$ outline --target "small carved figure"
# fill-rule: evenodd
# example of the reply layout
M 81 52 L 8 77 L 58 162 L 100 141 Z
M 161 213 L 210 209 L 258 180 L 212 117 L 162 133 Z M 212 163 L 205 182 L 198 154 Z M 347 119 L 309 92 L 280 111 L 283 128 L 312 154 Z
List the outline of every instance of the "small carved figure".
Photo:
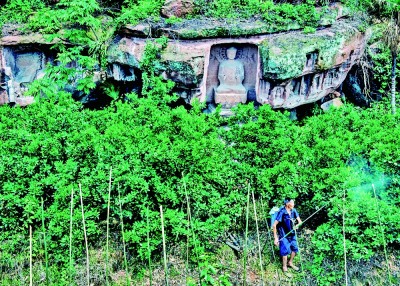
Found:
M 293 94 L 294 96 L 298 96 L 300 92 L 300 81 L 298 80 L 293 80 L 292 82 L 293 90 Z
M 314 69 L 316 62 L 316 61 L 318 57 L 318 53 L 316 52 L 312 52 L 314 53 L 307 54 L 306 57 L 305 69 L 307 70 L 311 70 Z
M 320 84 L 321 76 L 319 74 L 315 74 L 314 78 L 313 79 L 312 87 L 312 91 L 316 91 L 320 89 Z
M 307 60 L 306 67 L 308 68 L 312 68 L 313 66 L 313 58 L 311 57 Z
M 333 83 L 333 73 L 332 71 L 328 71 L 324 80 L 324 87 L 331 86 Z
M 8 91 L 7 89 L 8 93 L 8 96 L 9 102 L 15 102 L 16 97 L 15 90 L 14 86 L 15 86 L 13 81 L 11 80 L 10 79 L 7 83 Z
M 279 86 L 280 87 L 277 87 L 276 93 L 276 97 L 279 98 L 281 98 L 282 97 L 284 92 L 284 88 Z
M 301 86 L 300 91 L 300 96 L 302 97 L 306 97 L 308 91 L 308 87 L 307 83 L 304 79 L 303 77 Z
M 270 87 L 270 83 L 269 82 L 264 80 L 260 80 L 259 91 L 259 93 L 257 97 L 258 102 L 259 102 L 262 104 L 264 104 L 268 102 L 269 98 Z
M 276 86 L 271 92 L 271 96 L 273 101 L 273 105 L 275 106 L 282 105 L 284 102 L 284 97 L 283 99 L 284 93 L 284 88 L 281 86 Z

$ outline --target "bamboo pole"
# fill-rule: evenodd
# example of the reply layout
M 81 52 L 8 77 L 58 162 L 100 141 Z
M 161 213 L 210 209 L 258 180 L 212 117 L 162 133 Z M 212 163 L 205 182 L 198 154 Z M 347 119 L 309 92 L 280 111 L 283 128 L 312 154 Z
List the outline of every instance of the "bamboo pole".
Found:
M 73 203 L 74 191 L 72 188 L 71 192 L 70 209 L 70 225 L 69 244 L 69 253 L 70 263 L 69 268 L 70 282 L 71 286 L 73 282 L 73 270 L 72 272 L 73 267 L 72 248 L 72 239 L 73 221 Z
M 82 215 L 82 219 L 84 234 L 85 245 L 86 251 L 86 263 L 87 281 L 87 285 L 90 286 L 90 267 L 89 256 L 88 243 L 86 229 L 84 212 L 83 201 L 81 184 L 79 184 L 80 196 L 81 207 Z
M 184 175 L 182 172 L 182 176 L 184 187 L 187 205 L 187 214 L 188 218 L 189 226 L 192 232 L 193 240 L 195 248 L 197 248 L 197 242 L 192 221 L 191 211 L 190 202 L 190 198 L 187 189 L 186 182 L 184 179 Z M 200 285 L 202 285 L 201 270 L 200 272 L 199 258 L 198 253 L 196 250 L 195 253 L 197 260 L 197 266 L 199 275 L 199 279 Z M 187 263 L 188 265 L 189 249 L 189 234 L 187 237 Z
M 386 262 L 388 277 L 389 286 L 390 285 L 392 285 L 391 280 L 391 276 L 390 272 L 389 263 L 386 246 L 386 241 L 385 237 L 384 230 L 382 227 L 382 223 L 380 210 L 378 205 L 378 201 L 374 184 L 372 184 L 372 187 L 374 192 L 376 208 L 377 209 L 379 226 L 380 226 L 380 230 L 382 238 L 383 245 Z
M 162 205 L 160 205 L 160 212 L 161 220 L 162 230 L 163 248 L 164 264 L 165 278 L 166 286 L 168 286 L 169 285 L 168 280 L 168 273 L 167 264 L 166 247 L 165 237 L 164 228 L 164 223 L 163 212 Z
M 343 239 L 344 257 L 344 262 L 345 280 L 345 285 L 348 286 L 348 281 L 347 264 L 346 248 L 345 231 L 345 191 L 344 189 L 343 196 L 342 219 L 343 223 L 342 225 Z
M 246 220 L 245 239 L 244 251 L 243 268 L 243 286 L 247 285 L 247 267 L 246 259 L 247 261 L 248 236 L 248 232 L 249 214 L 250 194 L 250 183 L 248 183 L 247 203 L 246 212 Z
M 48 262 L 48 255 L 46 238 L 46 234 L 44 220 L 44 202 L 42 197 L 41 202 L 41 210 L 42 226 L 42 230 L 44 243 L 45 261 L 45 265 L 46 281 L 46 285 L 50 284 L 49 283 L 49 279 Z
M 108 277 L 109 275 L 109 265 L 108 267 L 109 261 L 109 227 L 110 207 L 110 199 L 111 195 L 112 175 L 112 168 L 110 168 L 109 179 L 108 197 L 107 202 L 108 200 L 107 207 L 107 213 L 106 232 L 106 261 L 105 265 L 106 281 L 106 285 L 109 285 Z
M 122 241 L 123 245 L 124 263 L 126 275 L 127 281 L 126 279 L 127 286 L 131 285 L 130 284 L 129 274 L 128 269 L 126 249 L 125 241 L 124 236 L 124 227 L 123 218 L 122 205 L 119 187 L 119 183 L 117 187 L 118 193 L 119 201 L 120 219 L 121 225 Z
M 29 240 L 30 244 L 29 251 L 30 260 L 29 264 L 30 268 L 30 286 L 33 286 L 33 265 L 32 245 L 32 228 L 30 224 L 29 229 Z
M 276 256 L 275 254 L 273 241 L 271 233 L 271 228 L 269 227 L 267 219 L 265 219 L 264 223 L 265 223 L 268 235 L 268 238 L 270 243 L 272 255 L 273 255 L 273 260 L 275 264 L 276 261 Z M 281 281 L 279 272 L 276 269 L 276 276 L 278 280 L 278 285 L 281 285 Z M 262 211 L 265 215 L 265 209 L 263 201 L 263 197 L 261 197 L 261 203 Z M 263 248 L 264 248 L 266 243 L 265 243 Z
M 148 256 L 149 272 L 150 286 L 152 285 L 152 274 L 151 259 L 150 242 L 150 238 L 149 231 L 150 233 L 149 215 L 149 208 L 147 205 L 146 212 L 147 230 L 147 248 Z
M 257 236 L 258 244 L 259 256 L 259 260 L 261 272 L 262 285 L 264 286 L 264 272 L 263 267 L 261 250 L 260 239 L 258 224 L 258 220 L 257 215 L 256 206 L 254 194 L 254 192 L 252 189 L 252 198 L 253 202 L 254 214 L 256 225 Z
M 265 219 L 264 223 L 265 223 L 269 239 L 271 248 L 271 251 L 273 256 L 274 262 L 276 262 L 276 258 L 275 254 L 272 240 L 271 229 L 269 227 L 267 219 Z M 262 211 L 264 214 L 266 213 L 265 210 L 262 196 L 261 198 L 261 203 Z

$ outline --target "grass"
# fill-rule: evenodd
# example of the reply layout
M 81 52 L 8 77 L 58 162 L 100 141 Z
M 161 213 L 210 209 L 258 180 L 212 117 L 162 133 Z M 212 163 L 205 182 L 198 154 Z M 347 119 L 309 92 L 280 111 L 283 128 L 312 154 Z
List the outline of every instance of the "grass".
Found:
M 388 282 L 391 286 L 392 284 L 392 280 L 390 272 L 389 262 L 387 252 L 386 246 L 386 242 L 384 230 L 382 226 L 381 214 L 380 209 L 378 205 L 378 200 L 375 187 L 373 183 L 372 185 L 372 189 L 373 189 L 376 207 L 376 209 L 378 216 L 379 227 L 381 235 L 382 243 L 382 244 L 384 251 L 386 263 L 388 279 Z
M 259 264 L 259 259 L 257 235 L 255 230 L 249 228 L 248 239 L 248 252 L 246 269 L 244 268 L 240 258 L 236 257 L 231 248 L 224 244 L 213 242 L 210 246 L 212 250 L 207 256 L 209 265 L 217 270 L 216 274 L 212 275 L 217 284 L 225 276 L 231 284 L 226 285 L 241 285 L 243 281 L 243 274 L 247 269 L 247 285 L 261 285 L 263 273 L 266 285 L 290 285 L 288 280 L 284 277 L 280 283 L 278 274 L 281 270 L 281 261 L 273 262 L 271 258 L 272 254 L 268 252 L 262 254 L 263 261 L 271 261 L 264 264 L 262 274 Z M 32 285 L 46 285 L 45 276 L 45 262 L 44 257 L 38 257 L 34 249 L 38 238 L 32 234 L 32 266 L 30 266 L 30 251 L 17 254 L 8 262 L 7 267 L 2 263 L 0 278 L 0 285 L 10 286 L 19 285 L 29 285 L 32 276 Z M 114 266 L 109 273 L 109 285 L 150 285 L 149 280 L 138 272 L 132 274 L 132 280 L 126 270 L 124 263 L 125 257 L 122 245 L 121 244 L 121 232 L 110 233 L 109 253 L 109 264 Z M 353 286 L 357 280 L 362 285 L 387 285 L 386 261 L 383 252 L 376 255 L 369 261 L 362 262 L 348 261 L 348 272 L 352 274 L 349 280 Z M 168 256 L 170 276 L 168 277 L 169 285 L 187 285 L 185 281 L 193 281 L 194 285 L 199 285 L 198 272 L 196 263 L 190 265 L 185 276 L 186 264 L 186 243 L 179 245 L 171 246 Z M 69 266 L 63 268 L 49 261 L 49 277 L 51 277 L 51 285 L 86 285 L 87 280 L 86 257 L 77 257 L 74 267 L 73 283 L 70 283 Z M 105 285 L 104 271 L 105 267 L 105 255 L 104 240 L 97 245 L 89 247 L 91 279 L 92 285 Z M 313 248 L 311 243 L 312 231 L 305 229 L 300 235 L 303 242 L 302 253 L 303 261 L 313 261 Z M 151 273 L 153 277 L 152 285 L 165 285 L 164 269 L 165 265 L 161 260 L 155 261 Z M 391 268 L 391 273 L 395 274 L 400 268 L 400 250 L 388 249 L 388 257 Z M 131 252 L 127 251 L 128 265 L 140 265 L 143 269 L 147 268 L 145 261 L 138 260 Z M 308 285 L 317 285 L 315 280 L 310 273 L 307 265 L 305 271 Z M 299 272 L 292 281 L 292 285 L 304 285 L 303 276 Z M 266 231 L 260 229 L 260 240 L 268 237 Z M 341 270 L 343 265 L 326 264 L 331 268 Z M 24 247 L 29 250 L 30 239 L 28 239 Z M 393 277 L 394 285 L 399 282 L 398 278 Z M 296 256 L 296 263 L 300 262 Z M 149 271 L 145 276 L 149 278 Z M 130 284 L 126 283 L 128 278 Z M 275 280 L 275 284 L 270 283 Z

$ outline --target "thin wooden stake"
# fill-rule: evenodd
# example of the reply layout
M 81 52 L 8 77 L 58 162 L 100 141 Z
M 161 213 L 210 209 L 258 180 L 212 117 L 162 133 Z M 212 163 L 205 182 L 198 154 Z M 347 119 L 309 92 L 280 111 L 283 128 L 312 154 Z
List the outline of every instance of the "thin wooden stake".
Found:
M 166 286 L 168 286 L 168 273 L 167 264 L 166 247 L 165 237 L 164 228 L 164 223 L 163 212 L 162 205 L 160 205 L 160 213 L 161 219 L 162 231 L 163 245 L 164 263 L 165 278 Z
M 46 237 L 46 233 L 44 221 L 44 202 L 42 197 L 41 202 L 41 208 L 42 226 L 42 230 L 44 242 L 45 261 L 45 265 L 46 281 L 46 285 L 49 285 L 49 279 L 48 262 L 48 255 Z
M 90 269 L 89 256 L 88 243 L 86 229 L 85 220 L 83 203 L 82 192 L 81 184 L 79 184 L 80 196 L 81 207 L 82 215 L 82 220 L 84 233 L 84 237 L 86 250 L 86 263 L 87 281 L 87 285 L 90 286 Z
M 29 228 L 30 244 L 29 252 L 30 254 L 30 286 L 33 286 L 33 265 L 32 267 L 33 262 L 32 259 L 33 261 L 32 248 L 32 228 L 30 224 Z
M 276 262 L 276 258 L 274 250 L 274 246 L 272 241 L 271 228 L 269 226 L 267 219 L 265 219 L 264 222 L 267 230 L 269 242 L 270 242 L 271 250 L 273 257 L 274 262 Z M 266 213 L 265 210 L 262 196 L 261 198 L 261 203 L 262 211 L 264 214 Z
M 265 219 L 265 223 L 264 221 L 267 231 L 268 235 L 268 239 L 270 243 L 272 255 L 273 255 L 273 259 L 274 263 L 276 262 L 276 258 L 275 254 L 273 241 L 272 237 L 271 232 L 272 229 L 269 226 L 267 219 Z M 266 214 L 263 201 L 263 197 L 261 197 L 261 203 L 262 211 L 265 215 L 265 212 Z M 278 285 L 281 285 L 281 281 L 279 272 L 276 269 L 276 272 L 278 280 Z
M 73 280 L 73 266 L 72 247 L 72 239 L 73 221 L 73 206 L 74 204 L 73 199 L 74 195 L 74 191 L 72 188 L 71 193 L 70 212 L 70 223 L 69 248 L 69 253 L 70 263 L 69 267 L 70 267 L 69 271 L 70 279 L 70 283 L 72 286 Z
M 392 285 L 391 280 L 391 276 L 390 272 L 389 263 L 386 246 L 386 241 L 385 237 L 384 230 L 382 227 L 382 223 L 380 210 L 378 205 L 378 201 L 374 184 L 372 184 L 372 187 L 374 192 L 375 200 L 378 216 L 378 218 L 382 239 L 384 251 L 386 262 L 388 277 L 388 281 L 390 284 L 388 285 Z
M 195 248 L 196 249 L 197 247 L 197 241 L 194 229 L 192 222 L 191 210 L 190 203 L 190 198 L 187 189 L 186 182 L 184 178 L 184 174 L 182 172 L 182 176 L 184 187 L 187 205 L 187 211 L 188 223 L 190 228 L 192 232 L 193 240 Z M 195 253 L 197 260 L 197 265 L 199 276 L 199 282 L 201 286 L 202 284 L 202 279 L 201 275 L 199 259 L 198 253 L 199 252 L 195 251 Z M 187 237 L 187 263 L 188 265 L 189 249 L 189 234 Z
M 259 256 L 259 260 L 261 272 L 262 285 L 264 285 L 264 273 L 262 259 L 261 248 L 259 230 L 258 225 L 258 221 L 256 207 L 255 199 L 254 195 L 254 191 L 252 189 L 252 198 L 253 202 L 254 214 L 256 225 L 257 236 L 258 244 Z
M 112 168 L 110 168 L 109 181 L 108 195 L 107 214 L 106 233 L 106 261 L 105 265 L 106 279 L 106 285 L 109 285 L 108 277 L 109 275 L 109 266 L 108 268 L 109 260 L 109 227 L 110 207 L 110 199 L 111 195 L 112 175 Z
M 342 225 L 343 239 L 344 257 L 344 262 L 345 280 L 345 285 L 348 286 L 348 282 L 347 265 L 346 247 L 345 232 L 345 191 L 344 189 L 343 196 L 342 219 L 343 223 Z
M 248 235 L 248 231 L 249 217 L 249 213 L 250 195 L 250 183 L 248 183 L 247 203 L 246 212 L 246 221 L 245 240 L 244 251 L 243 268 L 244 266 L 243 273 L 243 284 L 244 286 L 247 285 L 247 267 L 246 259 L 247 261 Z
M 150 242 L 150 233 L 149 214 L 149 208 L 147 205 L 146 212 L 147 230 L 147 246 L 148 256 L 149 272 L 150 286 L 152 285 L 152 272 L 151 259 Z
M 126 248 L 124 236 L 124 227 L 123 218 L 122 205 L 120 193 L 119 187 L 119 183 L 117 188 L 118 190 L 119 201 L 120 219 L 121 225 L 122 239 L 124 256 L 125 272 L 126 272 L 127 282 L 126 280 L 127 285 L 130 285 L 130 281 L 129 277 L 127 259 Z

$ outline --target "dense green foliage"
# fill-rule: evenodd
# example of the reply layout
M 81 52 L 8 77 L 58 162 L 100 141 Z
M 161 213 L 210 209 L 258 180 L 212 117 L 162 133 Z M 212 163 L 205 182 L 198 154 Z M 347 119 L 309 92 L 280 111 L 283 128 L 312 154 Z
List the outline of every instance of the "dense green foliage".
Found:
M 399 115 L 390 115 L 384 101 L 366 110 L 347 105 L 340 109 L 322 113 L 316 110 L 314 115 L 299 122 L 289 121 L 288 114 L 274 111 L 268 105 L 256 109 L 251 105 L 237 107 L 235 116 L 225 119 L 217 114 L 207 115 L 201 112 L 202 106 L 196 102 L 189 111 L 182 107 L 172 107 L 176 97 L 171 92 L 174 84 L 159 76 L 161 64 L 157 54 L 165 47 L 166 39 L 162 38 L 148 44 L 141 64 L 143 86 L 141 94 L 120 94 L 111 86 L 104 87 L 113 100 L 110 105 L 100 110 L 89 110 L 73 100 L 69 89 L 76 89 L 87 95 L 97 86 L 93 81 L 95 73 L 104 71 L 107 45 L 120 25 L 136 22 L 149 17 L 156 21 L 163 1 L 62 1 L 57 2 L 10 0 L 2 10 L 1 22 L 27 23 L 26 28 L 41 31 L 57 42 L 54 47 L 58 52 L 57 65 L 47 68 L 47 75 L 30 86 L 29 94 L 36 96 L 36 103 L 25 108 L 0 106 L 0 221 L 0 269 L 7 268 L 17 253 L 25 253 L 29 226 L 33 226 L 35 241 L 34 257 L 44 259 L 41 202 L 44 201 L 44 219 L 47 235 L 46 240 L 51 261 L 62 270 L 69 260 L 70 195 L 82 188 L 87 231 L 92 248 L 104 248 L 109 173 L 112 169 L 111 207 L 112 235 L 117 244 L 121 239 L 119 220 L 119 193 L 121 198 L 125 228 L 123 235 L 127 243 L 131 266 L 140 268 L 148 257 L 148 239 L 151 254 L 158 259 L 162 243 L 159 206 L 164 208 L 165 227 L 168 244 L 182 246 L 187 237 L 192 261 L 200 267 L 203 281 L 211 281 L 206 249 L 227 231 L 243 235 L 247 189 L 250 185 L 258 201 L 261 197 L 268 207 L 279 205 L 284 196 L 296 198 L 297 207 L 303 219 L 322 206 L 326 210 L 307 223 L 315 231 L 312 239 L 314 260 L 309 262 L 307 271 L 322 285 L 343 282 L 343 272 L 325 268 L 329 261 L 342 261 L 344 255 L 342 226 L 344 214 L 348 258 L 357 261 L 370 258 L 373 253 L 383 251 L 386 244 L 398 247 L 400 243 L 399 215 L 396 211 L 400 203 L 400 142 Z M 193 17 L 259 17 L 265 21 L 286 25 L 294 21 L 305 27 L 316 27 L 323 2 L 304 1 L 296 5 L 259 0 L 236 1 L 216 0 L 212 1 L 196 1 L 197 9 Z M 75 194 L 73 221 L 73 256 L 78 260 L 83 257 L 83 234 L 79 197 Z M 378 79 L 385 83 L 389 64 L 384 53 L 375 55 L 375 72 Z M 371 1 L 343 1 L 354 9 L 373 10 Z M 188 201 L 192 217 L 188 223 Z M 376 186 L 377 196 L 373 191 L 372 183 Z
M 400 219 L 394 209 L 399 203 L 399 128 L 399 119 L 380 106 L 367 110 L 356 109 L 352 106 L 311 117 L 299 123 L 290 121 L 287 115 L 272 110 L 266 105 L 255 111 L 252 106 L 243 106 L 237 110 L 237 115 L 226 121 L 216 115 L 203 115 L 197 105 L 190 112 L 182 108 L 171 108 L 165 105 L 173 99 L 166 91 L 142 97 L 132 94 L 126 103 L 116 101 L 107 109 L 95 111 L 84 109 L 67 95 L 46 98 L 24 109 L 5 106 L 0 107 L 1 165 L 1 207 L 5 211 L 1 218 L 1 240 L 5 259 L 17 251 L 23 251 L 17 244 L 26 237 L 28 224 L 34 226 L 36 236 L 40 239 L 41 199 L 45 201 L 45 222 L 49 236 L 48 241 L 50 256 L 58 263 L 68 263 L 69 205 L 71 190 L 78 191 L 78 182 L 82 185 L 88 236 L 95 247 L 104 235 L 104 221 L 106 217 L 106 198 L 109 172 L 112 167 L 113 180 L 111 216 L 118 222 L 118 189 L 121 193 L 126 227 L 125 237 L 131 252 L 145 261 L 147 230 L 151 235 L 151 249 L 158 249 L 161 242 L 159 206 L 164 206 L 168 243 L 178 243 L 187 235 L 185 182 L 191 204 L 195 235 L 205 245 L 228 230 L 241 232 L 246 198 L 246 183 L 250 182 L 258 198 L 262 195 L 269 206 L 279 203 L 283 196 L 296 197 L 299 210 L 305 218 L 317 207 L 329 203 L 328 212 L 310 225 L 316 227 L 314 274 L 318 277 L 323 269 L 318 267 L 324 258 L 342 259 L 343 251 L 341 244 L 341 200 L 344 190 L 350 190 L 346 204 L 346 229 L 349 248 L 348 256 L 355 259 L 364 259 L 383 247 L 382 237 L 374 229 L 379 224 L 376 209 L 381 209 L 386 243 L 398 244 L 400 240 L 397 223 Z M 82 231 L 79 209 L 79 199 L 75 196 L 74 233 L 74 252 L 77 257 L 81 256 Z M 375 183 L 378 191 L 377 202 L 373 194 L 370 183 Z M 386 184 L 378 184 L 375 179 L 385 174 Z M 150 229 L 147 228 L 146 216 L 149 207 Z M 119 226 L 114 224 L 113 231 L 118 232 Z M 363 188 L 356 194 L 358 185 Z M 320 276 L 323 282 L 327 276 Z
M 23 1 L 19 0 L 10 0 L 2 9 L 2 14 L 0 18 L 0 23 L 12 22 L 21 23 L 27 23 L 30 29 L 46 32 L 50 30 L 65 29 L 72 23 L 88 27 L 93 23 L 93 17 L 98 18 L 106 16 L 111 17 L 116 27 L 126 24 L 134 24 L 143 19 L 156 21 L 160 20 L 160 11 L 164 1 L 159 0 L 153 1 L 142 0 L 117 2 L 107 1 L 63 1 L 51 2 L 40 0 Z M 316 27 L 321 15 L 331 2 L 310 0 L 289 2 L 284 1 L 262 0 L 215 0 L 211 1 L 197 0 L 194 3 L 194 10 L 187 18 L 205 17 L 226 19 L 233 18 L 247 19 L 252 18 L 265 21 L 269 24 L 287 26 L 296 23 L 302 27 Z M 365 9 L 370 6 L 361 1 L 349 0 L 344 3 L 355 10 Z

